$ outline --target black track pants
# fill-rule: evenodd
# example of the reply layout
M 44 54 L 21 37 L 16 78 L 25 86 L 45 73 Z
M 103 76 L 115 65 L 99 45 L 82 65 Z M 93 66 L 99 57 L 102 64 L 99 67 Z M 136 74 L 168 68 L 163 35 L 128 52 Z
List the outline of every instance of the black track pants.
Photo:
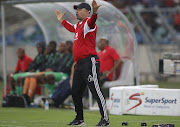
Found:
M 88 85 L 89 88 L 93 96 L 97 101 L 100 109 L 101 116 L 106 120 L 108 120 L 108 115 L 107 111 L 106 102 L 104 96 L 100 87 L 99 80 L 99 76 L 100 62 L 98 56 L 90 56 L 88 57 L 83 59 L 77 62 L 77 63 L 74 68 L 74 73 L 72 90 L 72 94 L 73 100 L 75 105 L 76 119 L 81 120 L 83 120 L 83 111 L 82 96 L 87 85 Z

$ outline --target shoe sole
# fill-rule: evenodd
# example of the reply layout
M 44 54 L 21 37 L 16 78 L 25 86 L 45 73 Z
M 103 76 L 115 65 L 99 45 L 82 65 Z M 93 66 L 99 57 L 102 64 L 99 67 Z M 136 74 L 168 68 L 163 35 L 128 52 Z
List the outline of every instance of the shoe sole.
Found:
M 84 122 L 78 125 L 74 125 L 77 126 L 85 126 L 86 124 Z
M 110 126 L 110 124 L 109 124 L 105 126 Z M 97 125 L 96 124 L 96 126 L 97 126 Z M 103 126 L 103 125 L 102 124 L 102 126 Z
M 78 125 L 69 125 L 72 126 L 86 126 L 86 124 L 84 122 Z

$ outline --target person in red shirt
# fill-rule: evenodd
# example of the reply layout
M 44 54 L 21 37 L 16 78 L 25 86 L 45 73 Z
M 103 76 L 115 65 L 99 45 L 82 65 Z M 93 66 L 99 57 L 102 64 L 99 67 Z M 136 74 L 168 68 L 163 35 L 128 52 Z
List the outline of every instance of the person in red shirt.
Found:
M 33 62 L 31 61 L 33 61 L 31 57 L 30 57 L 25 54 L 25 50 L 23 48 L 19 48 L 17 51 L 17 55 L 19 59 L 18 60 L 16 67 L 16 71 L 15 69 L 14 73 L 8 74 L 7 79 L 8 84 L 10 92 L 10 94 L 14 94 L 16 89 L 16 94 L 18 90 L 19 91 L 20 91 L 19 88 L 19 87 L 15 89 L 15 81 L 17 81 L 18 76 L 24 76 L 24 73 L 22 72 L 27 72 L 28 70 L 29 64 Z M 24 89 L 22 88 L 21 88 L 22 90 Z
M 29 65 L 33 60 L 33 59 L 25 54 L 25 50 L 23 48 L 19 48 L 17 52 L 17 54 L 18 58 L 19 58 L 17 63 L 15 72 L 13 73 L 23 72 L 27 72 L 28 71 L 28 67 Z
M 62 14 L 58 9 L 56 13 L 57 18 L 66 29 L 71 32 L 75 33 L 74 39 L 73 50 L 73 54 L 74 60 L 76 63 L 74 69 L 73 81 L 72 90 L 72 95 L 75 107 L 76 117 L 73 121 L 68 124 L 68 125 L 72 125 L 81 126 L 85 125 L 84 121 L 83 112 L 82 96 L 85 91 L 87 84 L 91 92 L 96 99 L 97 100 L 101 115 L 101 119 L 100 122 L 95 126 L 110 126 L 109 121 L 105 99 L 99 84 L 99 74 L 100 62 L 95 49 L 95 44 L 97 27 L 95 21 L 96 23 L 97 15 L 97 11 L 100 6 L 101 5 L 97 5 L 96 1 L 94 0 L 92 2 L 93 13 L 91 17 L 89 18 L 90 13 L 91 9 L 90 5 L 86 3 L 82 3 L 78 5 L 74 5 L 74 9 L 76 9 L 76 14 L 77 18 L 79 21 L 77 24 L 73 25 L 65 20 L 64 20 L 63 16 L 64 18 L 65 13 Z
M 102 74 L 100 77 L 101 81 L 102 85 L 105 81 L 112 81 L 113 79 L 113 73 L 117 68 L 120 64 L 121 63 L 120 56 L 115 49 L 109 46 L 109 41 L 105 38 L 101 38 L 98 42 L 98 48 L 100 49 L 100 53 L 99 51 L 98 55 L 100 59 L 100 71 Z

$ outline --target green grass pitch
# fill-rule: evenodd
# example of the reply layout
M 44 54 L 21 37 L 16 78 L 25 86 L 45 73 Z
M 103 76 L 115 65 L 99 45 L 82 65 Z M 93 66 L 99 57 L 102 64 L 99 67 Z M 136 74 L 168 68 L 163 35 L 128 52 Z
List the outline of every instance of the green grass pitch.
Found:
M 53 109 L 47 110 L 47 111 L 42 108 L 1 108 L 0 106 L 0 127 L 67 127 L 66 124 L 70 122 L 74 119 L 75 115 L 75 114 L 74 110 L 66 109 Z M 128 122 L 129 125 L 126 127 L 141 127 L 141 122 L 145 122 L 147 123 L 147 127 L 152 127 L 153 124 L 168 123 L 174 123 L 176 127 L 180 127 L 180 117 L 166 116 L 148 116 L 128 115 L 124 115 L 120 116 L 114 115 L 110 115 L 110 121 L 111 127 L 121 127 L 122 122 Z M 85 122 L 87 127 L 92 127 L 96 125 L 99 121 L 100 119 L 100 115 L 98 111 L 94 111 L 84 110 L 84 114 Z M 180 89 L 180 87 L 179 83 L 167 83 L 163 82 L 161 83 L 149 83 L 152 84 L 156 84 L 160 85 L 160 88 L 171 88 Z M 2 82 L 0 82 L 0 98 L 2 95 L 3 86 L 2 88 Z M 0 105 L 1 103 L 1 98 L 0 99 Z M 144 84 L 148 84 L 146 83 L 141 83 Z
M 42 108 L 35 108 L 37 109 L 31 108 L 0 108 L 0 127 L 66 127 L 66 124 L 73 120 L 75 115 L 74 110 L 66 109 L 55 109 L 45 110 Z M 180 127 L 180 117 L 166 116 L 150 116 L 126 115 L 120 116 L 114 115 L 110 115 L 110 121 L 111 127 L 121 127 L 122 122 L 127 122 L 129 123 L 128 127 L 140 127 L 141 122 L 145 122 L 147 123 L 147 127 L 152 127 L 153 124 L 168 123 L 174 123 L 176 127 Z M 87 127 L 92 127 L 98 123 L 100 119 L 100 115 L 98 111 L 91 111 L 85 110 L 84 112 L 85 122 Z

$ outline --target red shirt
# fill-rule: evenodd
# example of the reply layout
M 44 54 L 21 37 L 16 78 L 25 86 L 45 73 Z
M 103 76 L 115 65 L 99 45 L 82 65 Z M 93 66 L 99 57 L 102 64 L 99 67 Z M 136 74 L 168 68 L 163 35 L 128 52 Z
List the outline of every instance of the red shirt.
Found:
M 28 68 L 29 64 L 33 61 L 32 58 L 26 55 L 24 55 L 23 59 L 18 59 L 17 66 L 16 67 L 16 71 L 24 72 L 28 71 Z
M 175 14 L 174 19 L 175 25 L 180 25 L 180 14 Z
M 95 49 L 95 45 L 96 35 L 97 27 L 95 23 L 96 19 L 97 19 L 97 15 L 93 15 L 93 13 L 90 19 L 89 17 L 80 22 L 80 20 L 77 24 L 73 25 L 68 22 L 65 20 L 62 21 L 62 24 L 68 31 L 73 32 L 75 33 L 74 40 L 73 49 L 73 53 L 74 61 L 76 62 L 91 55 L 97 55 L 97 53 Z
M 100 72 L 109 71 L 113 68 L 114 64 L 115 61 L 119 59 L 120 59 L 120 57 L 116 50 L 113 48 L 109 46 L 106 46 L 105 48 L 98 53 L 98 55 L 100 59 Z M 112 81 L 113 75 L 113 73 L 112 73 L 110 74 L 109 74 L 107 78 L 111 81 Z

